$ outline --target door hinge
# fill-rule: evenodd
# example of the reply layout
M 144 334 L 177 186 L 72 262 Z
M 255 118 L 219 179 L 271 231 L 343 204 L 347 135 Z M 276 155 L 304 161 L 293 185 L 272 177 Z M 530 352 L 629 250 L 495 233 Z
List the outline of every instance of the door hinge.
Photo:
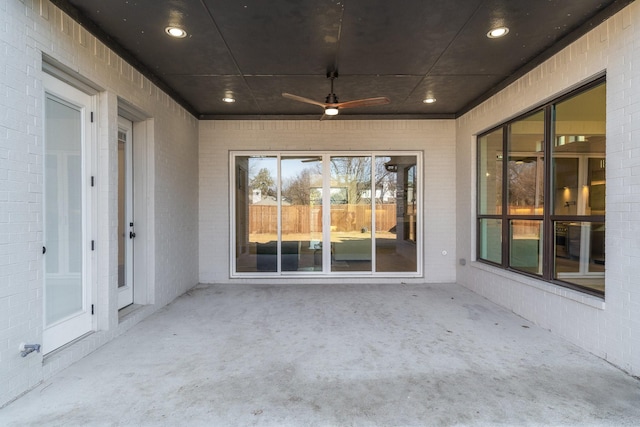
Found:
M 94 315 L 94 304 L 91 304 L 91 315 Z
M 95 185 L 95 177 L 93 176 L 91 176 L 90 183 L 91 187 L 94 187 Z
M 94 114 L 92 111 L 90 114 L 90 122 L 93 123 L 94 121 Z
M 91 242 L 91 250 L 94 251 L 95 249 L 95 242 L 93 239 Z

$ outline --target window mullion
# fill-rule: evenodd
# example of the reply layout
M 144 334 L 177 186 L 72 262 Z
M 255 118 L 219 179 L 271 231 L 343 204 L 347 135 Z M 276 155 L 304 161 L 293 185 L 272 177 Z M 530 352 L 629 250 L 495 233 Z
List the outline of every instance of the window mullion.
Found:
M 543 151 L 544 165 L 544 197 L 543 220 L 543 278 L 546 280 L 552 280 L 553 276 L 553 269 L 555 253 L 555 228 L 551 218 L 553 208 L 552 204 L 553 186 L 553 171 L 552 150 L 554 135 L 553 123 L 554 119 L 553 112 L 553 107 L 550 105 L 545 107 L 544 113 L 545 117 L 544 121 L 545 125 L 544 147 Z
M 276 171 L 276 218 L 277 226 L 276 230 L 277 254 L 276 258 L 277 262 L 277 272 L 282 273 L 282 201 L 282 196 L 281 192 L 282 182 L 282 174 L 281 170 L 282 162 L 282 158 L 280 154 L 277 154 Z
M 327 273 L 331 272 L 331 198 L 330 194 L 331 182 L 331 155 L 327 154 L 324 154 L 322 164 L 322 212 L 323 234 L 323 273 Z
M 509 144 L 509 131 L 510 125 L 505 125 L 503 128 L 502 162 L 502 232 L 502 266 L 506 269 L 509 265 L 509 228 L 508 195 L 509 190 L 508 183 L 508 159 L 509 153 L 508 148 Z
M 376 161 L 377 155 L 372 155 L 371 159 L 370 190 L 370 198 L 371 220 L 371 272 L 374 273 L 376 272 L 376 229 L 377 231 L 376 222 Z

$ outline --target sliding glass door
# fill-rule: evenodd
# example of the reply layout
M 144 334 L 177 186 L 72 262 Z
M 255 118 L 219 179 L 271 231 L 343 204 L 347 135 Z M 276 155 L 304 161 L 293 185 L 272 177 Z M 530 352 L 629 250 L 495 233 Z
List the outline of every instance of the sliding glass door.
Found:
M 399 275 L 415 276 L 421 274 L 418 261 L 420 252 L 419 187 L 420 156 L 416 153 L 313 153 L 237 153 L 232 155 L 234 190 L 232 194 L 234 210 L 232 276 L 343 275 Z

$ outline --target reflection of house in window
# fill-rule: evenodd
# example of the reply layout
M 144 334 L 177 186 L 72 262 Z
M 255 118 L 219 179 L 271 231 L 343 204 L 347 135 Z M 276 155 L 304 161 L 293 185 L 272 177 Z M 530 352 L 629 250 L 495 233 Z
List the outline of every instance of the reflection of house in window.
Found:
M 254 189 L 252 195 L 252 205 L 263 206 L 278 206 L 277 197 L 270 195 L 263 195 L 260 189 Z M 286 206 L 291 205 L 290 201 L 283 200 L 281 205 Z
M 330 188 L 330 196 L 331 204 L 347 204 L 348 202 L 348 193 L 346 188 L 332 188 L 334 187 Z
M 330 190 L 330 204 L 335 205 L 348 204 L 349 202 L 348 192 L 347 188 L 341 187 L 331 187 Z M 315 188 L 311 188 L 311 200 L 313 204 L 318 205 L 322 205 L 322 196 L 323 192 L 321 187 L 317 187 Z

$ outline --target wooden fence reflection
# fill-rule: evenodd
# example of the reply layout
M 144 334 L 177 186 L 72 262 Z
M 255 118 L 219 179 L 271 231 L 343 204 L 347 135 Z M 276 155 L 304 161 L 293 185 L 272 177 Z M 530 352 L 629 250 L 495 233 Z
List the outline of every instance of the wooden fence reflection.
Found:
M 298 233 L 305 234 L 322 229 L 322 206 L 296 205 L 282 206 L 282 234 L 294 234 Z M 356 231 L 364 228 L 371 229 L 371 206 L 365 205 L 343 204 L 345 205 L 331 205 L 331 223 L 336 226 L 336 231 Z M 249 234 L 277 233 L 277 206 L 265 205 L 249 205 Z M 376 231 L 388 231 L 395 227 L 397 222 L 396 204 L 378 204 L 375 211 L 376 219 Z

